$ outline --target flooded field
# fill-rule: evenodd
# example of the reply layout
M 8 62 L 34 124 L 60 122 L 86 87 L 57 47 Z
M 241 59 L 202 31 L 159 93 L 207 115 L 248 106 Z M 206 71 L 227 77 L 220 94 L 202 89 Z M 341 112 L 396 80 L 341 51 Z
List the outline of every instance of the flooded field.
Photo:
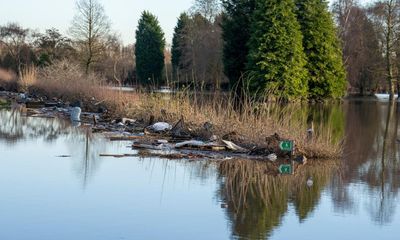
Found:
M 400 177 L 399 139 L 398 132 L 400 109 L 386 103 L 364 100 L 351 100 L 339 105 L 314 108 L 308 110 L 319 127 L 318 131 L 332 131 L 333 139 L 340 141 L 345 135 L 343 159 L 326 161 L 306 165 L 294 175 L 284 176 L 269 176 L 266 164 L 254 161 L 200 161 L 129 157 L 122 158 L 100 157 L 100 154 L 133 154 L 137 152 L 128 147 L 132 142 L 111 142 L 98 135 L 92 135 L 85 127 L 75 128 L 67 122 L 55 119 L 35 118 L 26 118 L 18 112 L 0 109 L 0 239 L 220 239 L 396 239 L 400 232 L 400 203 L 399 199 Z M 313 182 L 312 187 L 306 184 L 310 178 Z

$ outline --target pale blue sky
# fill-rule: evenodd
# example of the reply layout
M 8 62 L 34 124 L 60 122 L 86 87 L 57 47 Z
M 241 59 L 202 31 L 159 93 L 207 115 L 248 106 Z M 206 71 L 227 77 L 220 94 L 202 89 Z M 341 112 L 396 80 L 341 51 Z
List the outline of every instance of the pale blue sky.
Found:
M 164 0 L 98 0 L 103 4 L 106 13 L 112 23 L 112 29 L 120 34 L 125 44 L 130 44 L 134 42 L 134 35 L 140 15 L 143 10 L 148 10 L 157 16 L 163 29 L 166 34 L 166 39 L 170 44 L 172 36 L 173 29 L 181 12 L 188 10 L 191 6 L 194 0 L 174 0 L 170 1 Z M 42 31 L 48 28 L 55 27 L 65 33 L 69 27 L 74 14 L 75 6 L 75 0 L 0 0 L 0 26 L 10 22 L 18 22 L 23 26 Z
M 102 0 L 98 0 L 103 4 L 106 13 L 109 17 L 112 23 L 112 28 L 115 32 L 119 33 L 123 40 L 124 44 L 129 44 L 134 43 L 134 35 L 140 15 L 143 10 L 148 10 L 157 16 L 164 31 L 167 42 L 171 43 L 173 29 L 176 24 L 177 18 L 181 12 L 188 10 L 191 6 L 194 0 Z M 0 26 L 10 22 L 19 22 L 22 26 L 41 31 L 48 28 L 54 27 L 60 30 L 65 34 L 70 24 L 74 14 L 75 6 L 75 0 L 0 0 Z M 361 0 L 362 3 L 368 0 Z

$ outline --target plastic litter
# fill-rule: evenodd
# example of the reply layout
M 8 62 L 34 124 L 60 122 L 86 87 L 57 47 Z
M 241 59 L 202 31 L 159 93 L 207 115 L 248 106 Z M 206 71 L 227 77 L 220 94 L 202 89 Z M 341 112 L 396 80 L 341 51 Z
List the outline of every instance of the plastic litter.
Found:
M 70 116 L 72 121 L 80 121 L 81 109 L 80 107 L 72 107 L 70 112 L 71 114 Z
M 308 187 L 312 187 L 313 185 L 313 180 L 311 176 L 310 179 L 309 177 L 306 183 Z
M 181 143 L 176 143 L 175 146 L 177 148 L 186 147 L 184 146 L 188 146 L 203 147 L 208 145 L 202 141 L 194 140 L 188 140 L 190 141 L 179 142 Z
M 224 143 L 225 143 L 226 147 L 231 150 L 233 151 L 240 152 L 248 152 L 248 150 L 239 146 L 234 143 L 230 141 L 224 140 L 221 141 Z
M 172 127 L 169 123 L 163 122 L 158 122 L 148 127 L 149 129 L 155 132 L 159 132 L 171 130 L 172 128 Z
M 267 158 L 268 160 L 273 162 L 277 160 L 277 155 L 274 153 L 270 154 L 267 156 Z

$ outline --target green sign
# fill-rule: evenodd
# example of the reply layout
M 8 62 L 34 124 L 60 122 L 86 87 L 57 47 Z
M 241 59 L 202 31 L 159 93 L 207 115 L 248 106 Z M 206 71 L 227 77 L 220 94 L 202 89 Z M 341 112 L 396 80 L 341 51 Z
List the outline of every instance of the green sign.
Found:
M 279 172 L 282 174 L 292 174 L 292 166 L 289 164 L 283 164 L 279 166 Z
M 289 152 L 293 151 L 293 141 L 287 140 L 283 141 L 281 141 L 279 145 L 279 146 L 282 151 L 286 151 Z

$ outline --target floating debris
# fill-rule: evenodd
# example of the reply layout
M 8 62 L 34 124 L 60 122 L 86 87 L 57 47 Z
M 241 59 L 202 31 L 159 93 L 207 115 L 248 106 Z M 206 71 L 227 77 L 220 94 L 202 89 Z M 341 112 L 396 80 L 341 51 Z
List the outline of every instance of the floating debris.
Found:
M 224 143 L 225 143 L 227 148 L 233 151 L 240 152 L 249 152 L 249 150 L 241 147 L 230 141 L 224 140 L 221 141 Z
M 131 135 L 127 136 L 111 136 L 109 137 L 110 141 L 127 141 L 141 139 L 145 136 L 142 135 Z
M 168 131 L 172 129 L 172 127 L 169 123 L 163 122 L 157 122 L 147 128 L 150 130 L 156 132 L 163 132 Z
M 14 110 L 18 110 L 24 113 L 29 117 L 35 117 L 52 118 L 56 117 L 65 118 L 71 118 L 73 127 L 89 127 L 93 133 L 100 132 L 111 141 L 132 141 L 131 147 L 143 152 L 149 151 L 148 155 L 169 158 L 184 158 L 231 159 L 250 159 L 260 161 L 279 162 L 275 165 L 286 163 L 288 159 L 292 157 L 293 151 L 289 152 L 279 147 L 282 142 L 294 142 L 290 140 L 284 140 L 277 133 L 265 138 L 265 142 L 257 142 L 233 131 L 223 135 L 219 132 L 214 131 L 212 122 L 207 121 L 203 125 L 191 124 L 186 124 L 183 116 L 172 126 L 167 120 L 177 117 L 162 109 L 161 116 L 155 121 L 155 116 L 150 116 L 148 123 L 143 119 L 135 119 L 124 117 L 116 118 L 108 113 L 107 109 L 102 109 L 101 101 L 93 99 L 84 102 L 85 110 L 80 100 L 70 104 L 60 98 L 49 99 L 45 96 L 41 96 L 25 94 L 20 97 L 18 93 L 0 92 L 4 97 L 0 99 L 0 106 L 6 106 L 15 105 Z M 143 156 L 143 154 L 102 154 L 101 157 L 114 157 Z M 307 160 L 306 156 L 298 156 L 293 159 L 295 163 L 306 164 Z M 18 105 L 18 101 L 23 103 Z
M 311 177 L 307 179 L 306 183 L 309 188 L 311 188 L 313 185 L 313 178 Z
M 202 147 L 206 146 L 206 143 L 202 142 L 204 141 L 192 140 L 188 140 L 190 141 L 186 141 L 175 144 L 176 149 L 177 148 L 181 148 L 186 146 L 187 147 Z
M 70 119 L 71 117 L 71 121 L 80 121 L 81 109 L 80 107 L 76 106 L 77 107 L 72 107 L 70 113 L 71 111 Z
M 307 162 L 307 158 L 305 156 L 301 155 L 302 156 L 298 156 L 293 160 L 296 162 L 300 164 L 305 165 Z
M 277 160 L 277 155 L 275 153 L 271 153 L 273 154 L 270 154 L 266 157 L 269 161 L 274 162 Z
M 116 158 L 131 157 L 136 157 L 139 155 L 137 154 L 99 154 L 100 157 L 112 157 Z
M 185 147 L 186 148 L 205 149 L 216 151 L 221 151 L 226 150 L 226 146 L 220 145 L 217 144 L 213 142 L 209 143 L 206 143 L 202 141 L 194 140 L 189 140 L 191 141 L 186 141 L 174 144 L 176 148 L 181 148 Z
M 190 139 L 191 137 L 190 131 L 189 131 L 185 125 L 184 119 L 182 115 L 181 118 L 174 126 L 171 130 L 171 136 L 174 138 L 184 139 L 185 138 Z
M 45 107 L 45 102 L 41 101 L 27 101 L 29 102 L 25 102 L 26 107 L 29 108 L 41 108 Z
M 142 149 L 159 150 L 169 150 L 173 149 L 173 145 L 165 144 L 154 145 L 150 144 L 139 143 L 135 143 L 131 146 L 134 148 Z
M 133 157 L 155 157 L 167 159 L 203 159 L 208 158 L 208 156 L 200 154 L 192 153 L 186 153 L 188 154 L 182 153 L 169 153 L 153 152 L 145 150 L 143 152 L 143 150 L 135 154 L 99 154 L 100 157 L 112 157 L 116 158 Z

